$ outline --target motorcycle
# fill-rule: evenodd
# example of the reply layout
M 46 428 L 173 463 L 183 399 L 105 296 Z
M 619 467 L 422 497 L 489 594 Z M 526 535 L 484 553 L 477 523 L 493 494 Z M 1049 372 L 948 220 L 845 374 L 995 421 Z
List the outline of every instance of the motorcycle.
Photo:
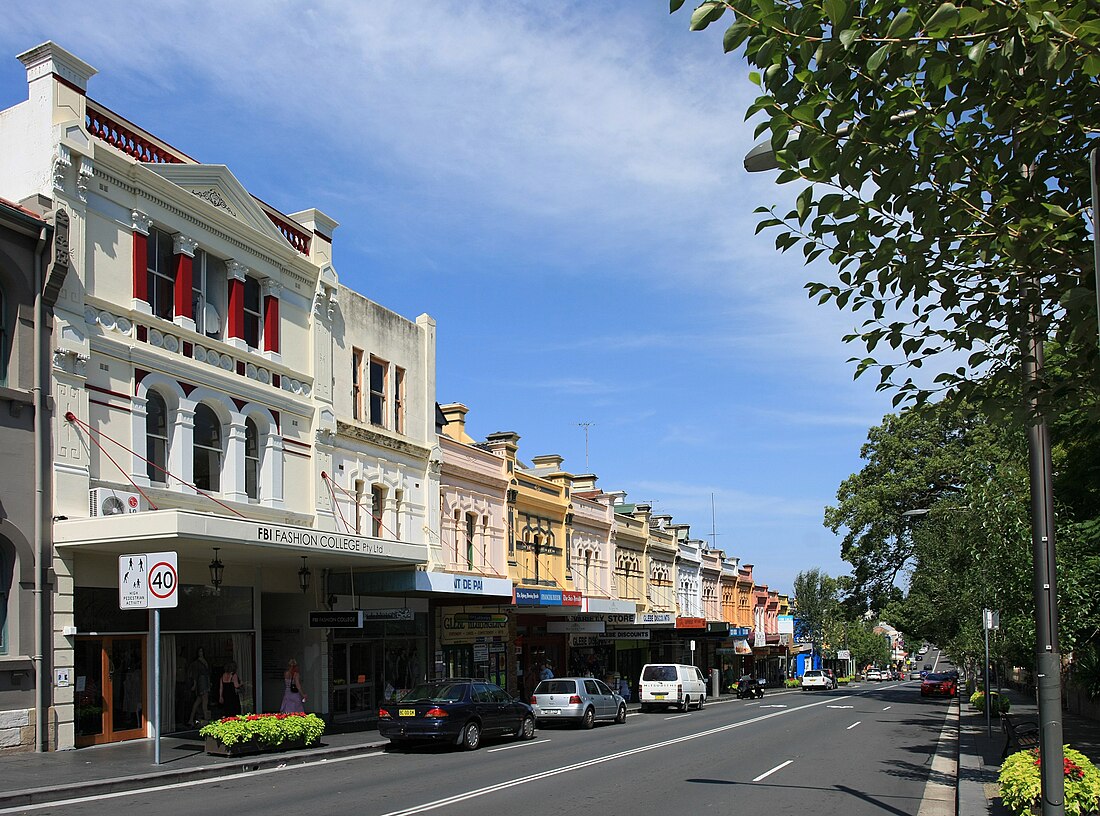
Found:
M 764 688 L 752 677 L 747 676 L 738 681 L 736 695 L 738 699 L 761 699 L 764 695 Z

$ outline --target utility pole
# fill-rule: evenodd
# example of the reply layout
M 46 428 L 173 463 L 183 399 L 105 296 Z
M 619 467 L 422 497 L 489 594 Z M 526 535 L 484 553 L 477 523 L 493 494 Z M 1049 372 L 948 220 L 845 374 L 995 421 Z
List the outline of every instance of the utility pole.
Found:
M 585 438 L 585 469 L 586 473 L 590 472 L 589 463 L 589 428 L 595 425 L 596 423 L 589 422 L 578 422 L 577 425 L 584 428 Z

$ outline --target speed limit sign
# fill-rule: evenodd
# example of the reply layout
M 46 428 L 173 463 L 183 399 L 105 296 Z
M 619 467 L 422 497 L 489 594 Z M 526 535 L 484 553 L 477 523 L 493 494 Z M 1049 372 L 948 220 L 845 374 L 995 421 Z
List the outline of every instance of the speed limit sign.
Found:
M 178 587 L 177 554 L 172 552 L 126 554 L 119 557 L 119 609 L 174 608 L 178 606 Z
M 178 604 L 178 592 L 177 557 L 175 552 L 148 553 L 148 608 L 175 608 Z

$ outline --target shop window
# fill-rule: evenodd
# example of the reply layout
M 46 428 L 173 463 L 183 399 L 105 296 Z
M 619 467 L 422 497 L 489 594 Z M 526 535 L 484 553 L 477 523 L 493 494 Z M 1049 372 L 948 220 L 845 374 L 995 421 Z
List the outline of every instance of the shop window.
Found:
M 250 348 L 260 348 L 262 317 L 262 303 L 260 281 L 256 278 L 247 275 L 244 284 L 244 322 L 243 326 L 244 334 L 243 339 Z
M 249 417 L 245 423 L 245 484 L 247 497 L 254 502 L 259 500 L 260 450 L 259 431 L 255 421 Z
M 194 482 L 196 487 L 203 491 L 220 492 L 220 475 L 223 457 L 221 423 L 214 411 L 206 404 L 199 404 L 195 411 L 194 426 Z
M 405 369 L 395 366 L 394 373 L 394 400 L 393 429 L 399 433 L 405 433 L 405 387 L 406 373 Z
M 382 516 L 384 508 L 386 488 L 381 485 L 372 485 L 371 492 L 371 535 L 375 537 L 381 537 L 382 533 Z
M 167 471 L 169 438 L 168 433 L 168 409 L 164 399 L 157 391 L 149 391 L 146 403 L 146 441 L 147 475 L 151 483 L 160 484 L 167 484 Z
M 363 404 L 363 364 L 364 354 L 362 350 L 357 348 L 353 348 L 352 355 L 352 413 L 354 419 L 361 420 L 364 418 Z
M 388 363 L 372 356 L 369 363 L 370 413 L 369 419 L 370 423 L 384 428 L 386 424 L 386 403 L 387 373 Z
M 194 255 L 192 269 L 192 312 L 197 332 L 210 338 L 222 339 L 222 315 L 226 313 L 226 305 L 222 296 L 226 288 L 226 275 L 224 262 L 199 249 Z
M 174 313 L 174 280 L 175 282 L 173 243 L 172 237 L 154 227 L 149 233 L 146 243 L 147 251 L 147 292 L 148 302 L 152 312 L 155 316 L 168 320 L 172 320 Z

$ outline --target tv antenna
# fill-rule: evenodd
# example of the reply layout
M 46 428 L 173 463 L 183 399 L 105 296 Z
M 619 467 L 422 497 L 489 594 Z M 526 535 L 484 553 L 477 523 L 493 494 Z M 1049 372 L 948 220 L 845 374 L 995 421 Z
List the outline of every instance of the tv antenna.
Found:
M 712 522 L 712 531 L 710 535 L 712 542 L 711 550 L 717 550 L 716 541 L 717 535 L 715 521 L 715 513 L 714 494 L 712 491 L 711 496 Z
M 590 471 L 589 462 L 589 428 L 595 425 L 597 423 L 589 422 L 578 422 L 577 425 L 584 428 L 585 440 L 585 471 L 586 473 Z

